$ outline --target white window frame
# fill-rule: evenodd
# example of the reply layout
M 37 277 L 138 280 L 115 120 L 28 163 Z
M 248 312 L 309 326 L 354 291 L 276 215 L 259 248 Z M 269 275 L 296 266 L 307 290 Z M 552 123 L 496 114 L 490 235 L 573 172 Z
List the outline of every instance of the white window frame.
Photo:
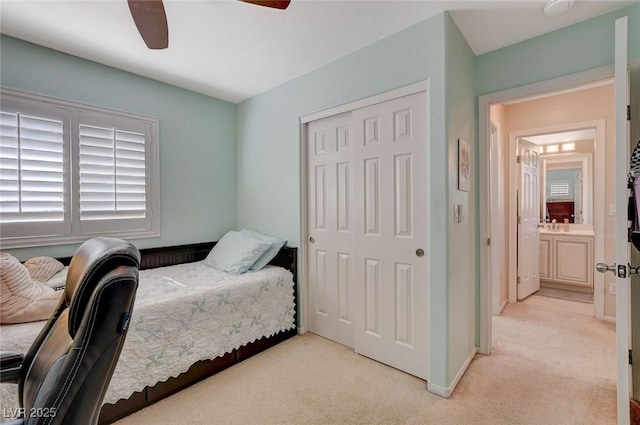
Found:
M 160 237 L 159 142 L 158 119 L 152 117 L 43 96 L 6 88 L 0 88 L 0 102 L 8 104 L 15 102 L 29 105 L 26 112 L 57 109 L 62 117 L 64 128 L 64 144 L 65 214 L 64 223 L 56 222 L 55 231 L 46 231 L 52 228 L 45 223 L 16 223 L 0 224 L 0 245 L 2 249 L 64 244 L 80 242 L 95 236 L 109 236 L 127 239 Z M 145 134 L 145 165 L 146 207 L 147 215 L 144 219 L 132 220 L 130 224 L 136 224 L 134 229 L 121 228 L 122 221 L 114 220 L 94 221 L 80 220 L 79 191 L 79 169 L 78 158 L 79 140 L 78 127 L 84 116 L 95 122 L 101 120 L 126 125 L 130 123 Z

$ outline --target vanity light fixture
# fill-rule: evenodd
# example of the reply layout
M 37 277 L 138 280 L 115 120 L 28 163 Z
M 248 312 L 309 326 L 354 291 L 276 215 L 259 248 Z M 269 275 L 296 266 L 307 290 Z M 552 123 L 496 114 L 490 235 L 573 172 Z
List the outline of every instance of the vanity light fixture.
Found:
M 554 16 L 560 14 L 564 12 L 573 6 L 575 0 L 550 0 L 543 8 L 543 12 L 545 16 Z
M 561 145 L 561 149 L 563 152 L 574 151 L 575 151 L 575 143 L 565 143 Z
M 557 145 L 547 145 L 545 151 L 547 153 L 555 153 L 559 152 L 559 146 Z

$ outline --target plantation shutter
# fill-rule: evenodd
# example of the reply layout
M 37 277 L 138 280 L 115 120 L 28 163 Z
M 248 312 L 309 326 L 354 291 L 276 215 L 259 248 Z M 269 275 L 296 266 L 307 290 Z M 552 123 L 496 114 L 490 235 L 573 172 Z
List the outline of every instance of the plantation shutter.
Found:
M 124 238 L 154 237 L 159 235 L 159 163 L 158 120 L 150 117 L 57 99 L 0 87 L 0 231 L 0 242 L 4 249 L 80 242 L 94 236 L 108 236 Z
M 68 149 L 68 142 L 65 134 L 64 111 L 54 107 L 45 107 L 28 102 L 3 99 L 0 110 L 0 231 L 3 237 L 62 234 L 70 230 L 66 160 Z
M 3 222 L 62 221 L 64 216 L 63 122 L 15 113 L 1 112 L 0 147 L 1 147 L 0 182 L 1 187 L 0 210 L 3 215 Z
M 82 233 L 113 232 L 136 229 L 142 229 L 149 226 L 151 215 L 149 202 L 148 167 L 148 146 L 150 138 L 150 127 L 135 120 L 98 113 L 81 112 L 71 121 L 78 134 L 77 177 L 77 206 L 79 214 L 75 222 Z
M 80 204 L 80 220 L 99 220 L 117 218 L 144 218 L 146 213 L 145 134 L 123 131 L 113 128 L 105 128 L 87 125 L 79 125 Z

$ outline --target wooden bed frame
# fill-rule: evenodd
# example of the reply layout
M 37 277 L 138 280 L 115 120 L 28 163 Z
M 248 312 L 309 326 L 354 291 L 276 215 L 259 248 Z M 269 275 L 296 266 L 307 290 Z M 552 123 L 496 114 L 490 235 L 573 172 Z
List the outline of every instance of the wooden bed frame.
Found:
M 194 363 L 188 371 L 168 380 L 134 393 L 127 399 L 120 400 L 114 404 L 106 403 L 102 408 L 98 425 L 107 425 L 175 393 L 201 380 L 206 378 L 296 335 L 297 331 L 297 307 L 294 317 L 294 327 L 269 337 L 265 337 L 241 347 L 213 360 L 205 360 Z M 199 261 L 204 260 L 216 242 L 201 243 L 159 248 L 141 249 L 141 270 Z M 292 272 L 294 283 L 294 299 L 297 299 L 297 248 L 283 247 L 270 264 L 280 266 Z M 58 259 L 65 265 L 69 264 L 71 257 Z

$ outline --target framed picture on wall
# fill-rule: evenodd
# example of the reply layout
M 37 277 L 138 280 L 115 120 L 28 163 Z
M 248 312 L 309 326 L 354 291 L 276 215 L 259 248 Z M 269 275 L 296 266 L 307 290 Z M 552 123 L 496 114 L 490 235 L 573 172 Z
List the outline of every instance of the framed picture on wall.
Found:
M 470 145 L 465 141 L 461 139 L 458 139 L 458 190 L 468 192 L 470 189 L 470 182 L 471 172 L 470 167 L 471 163 L 470 158 Z

